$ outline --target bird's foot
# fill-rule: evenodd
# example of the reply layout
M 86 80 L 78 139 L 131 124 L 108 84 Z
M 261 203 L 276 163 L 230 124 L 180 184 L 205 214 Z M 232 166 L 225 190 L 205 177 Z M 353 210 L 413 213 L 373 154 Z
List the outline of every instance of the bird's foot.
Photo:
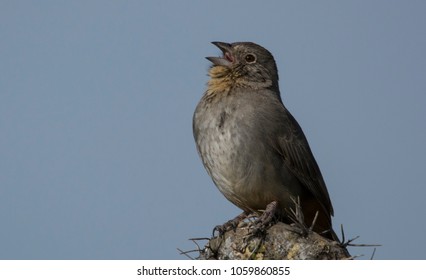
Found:
M 217 225 L 213 230 L 213 236 L 215 236 L 215 232 L 217 231 L 219 235 L 219 236 L 223 236 L 226 231 L 231 230 L 231 229 L 235 231 L 239 223 L 243 220 L 248 216 L 248 213 L 244 212 L 243 213 L 228 221 L 222 225 Z
M 269 203 L 266 208 L 263 212 L 261 216 L 257 219 L 253 226 L 252 231 L 253 234 L 256 235 L 262 234 L 266 231 L 267 227 L 271 224 L 276 216 L 277 209 L 278 205 L 278 201 L 274 201 L 270 203 Z

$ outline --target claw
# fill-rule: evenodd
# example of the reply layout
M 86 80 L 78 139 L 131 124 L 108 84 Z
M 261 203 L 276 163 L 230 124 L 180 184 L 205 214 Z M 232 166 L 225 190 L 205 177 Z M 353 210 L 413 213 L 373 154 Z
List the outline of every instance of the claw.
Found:
M 235 231 L 238 226 L 239 223 L 247 217 L 248 213 L 244 212 L 242 213 L 233 219 L 228 221 L 222 225 L 217 225 L 213 230 L 213 236 L 215 236 L 215 232 L 217 231 L 219 233 L 219 237 L 223 236 L 226 231 L 231 230 L 231 229 Z
M 215 236 L 215 232 L 218 232 L 218 236 L 220 237 L 223 236 L 223 235 L 226 231 L 225 224 L 223 225 L 218 225 L 214 227 L 212 234 L 213 238 Z

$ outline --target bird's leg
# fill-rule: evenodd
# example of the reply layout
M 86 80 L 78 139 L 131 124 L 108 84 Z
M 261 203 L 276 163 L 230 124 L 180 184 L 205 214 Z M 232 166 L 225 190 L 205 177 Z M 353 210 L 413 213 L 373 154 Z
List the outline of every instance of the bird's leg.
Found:
M 276 214 L 278 203 L 277 201 L 273 201 L 267 205 L 266 208 L 262 214 L 259 218 L 261 224 L 265 226 L 269 224 L 273 219 L 276 215 Z
M 247 212 L 243 212 L 234 218 L 228 221 L 222 225 L 217 225 L 213 230 L 213 237 L 216 231 L 220 234 L 218 235 L 221 236 L 227 231 L 231 229 L 235 230 L 240 222 L 245 219 L 248 215 L 248 213 Z

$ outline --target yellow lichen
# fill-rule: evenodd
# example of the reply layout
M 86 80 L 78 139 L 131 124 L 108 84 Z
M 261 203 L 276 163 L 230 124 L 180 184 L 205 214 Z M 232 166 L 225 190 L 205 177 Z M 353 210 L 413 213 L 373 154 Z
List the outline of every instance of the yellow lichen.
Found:
M 296 244 L 290 248 L 288 252 L 287 256 L 289 260 L 294 259 L 296 259 L 296 255 L 297 257 L 300 251 L 300 246 L 297 244 Z

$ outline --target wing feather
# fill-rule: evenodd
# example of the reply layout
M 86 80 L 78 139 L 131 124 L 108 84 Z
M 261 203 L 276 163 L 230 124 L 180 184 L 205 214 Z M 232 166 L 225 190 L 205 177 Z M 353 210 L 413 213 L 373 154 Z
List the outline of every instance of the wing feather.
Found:
M 285 127 L 281 136 L 277 138 L 276 149 L 281 155 L 287 168 L 304 184 L 313 195 L 332 216 L 333 214 L 333 209 L 325 183 L 318 165 L 313 155 L 306 138 L 302 130 L 297 122 L 291 114 L 286 109 L 283 127 Z

